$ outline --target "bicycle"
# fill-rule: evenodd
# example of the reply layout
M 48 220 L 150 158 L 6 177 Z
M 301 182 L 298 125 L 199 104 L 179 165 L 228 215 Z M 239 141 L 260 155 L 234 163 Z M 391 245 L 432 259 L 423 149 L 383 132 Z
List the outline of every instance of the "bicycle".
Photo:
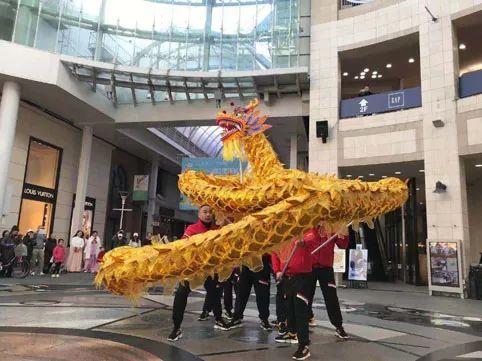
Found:
M 25 278 L 30 272 L 31 266 L 29 261 L 26 257 L 22 256 L 14 256 L 10 261 L 4 264 L 0 261 L 0 271 L 5 270 L 5 274 L 11 266 L 12 270 L 11 275 L 14 278 L 21 279 Z

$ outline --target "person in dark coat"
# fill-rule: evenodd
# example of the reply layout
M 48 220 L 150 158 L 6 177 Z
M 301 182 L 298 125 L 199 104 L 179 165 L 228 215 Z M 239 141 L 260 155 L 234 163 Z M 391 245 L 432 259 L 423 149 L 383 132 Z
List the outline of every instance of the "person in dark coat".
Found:
M 124 231 L 121 229 L 113 236 L 112 241 L 112 249 L 119 247 L 128 245 L 128 241 L 126 237 L 125 236 Z
M 28 252 L 27 259 L 30 261 L 32 257 L 33 249 L 35 238 L 35 234 L 33 230 L 29 229 L 23 239 L 23 242 L 27 247 Z
M 8 236 L 2 239 L 0 244 L 1 254 L 1 261 L 3 265 L 9 263 L 15 256 L 15 247 L 17 242 L 19 230 L 17 226 L 13 226 Z M 13 269 L 13 263 L 10 266 L 3 268 L 0 274 L 1 276 L 10 277 L 12 273 Z
M 53 237 L 48 237 L 46 243 L 45 242 L 44 259 L 44 268 L 43 272 L 47 274 L 49 272 L 52 265 L 51 260 L 53 255 L 53 251 L 56 246 L 57 246 L 57 242 L 56 238 L 52 236 Z

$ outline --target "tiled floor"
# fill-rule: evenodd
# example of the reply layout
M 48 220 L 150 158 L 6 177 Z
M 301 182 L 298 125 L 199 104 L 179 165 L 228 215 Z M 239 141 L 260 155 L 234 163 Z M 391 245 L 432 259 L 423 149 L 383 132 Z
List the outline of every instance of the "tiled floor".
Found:
M 165 340 L 171 329 L 171 306 L 173 297 L 169 295 L 149 295 L 135 305 L 92 287 L 91 275 L 73 274 L 58 279 L 42 278 L 28 278 L 19 282 L 8 279 L 0 279 L 0 360 L 104 360 L 108 361 L 139 360 L 189 361 L 193 360 L 230 361 L 289 360 L 296 347 L 277 344 L 273 341 L 277 332 L 267 332 L 259 328 L 255 303 L 250 302 L 246 311 L 244 327 L 226 332 L 213 330 L 213 321 L 199 322 L 196 317 L 202 307 L 203 292 L 192 292 L 183 324 L 184 338 L 173 344 Z M 312 360 L 387 361 L 482 360 L 482 301 L 452 299 L 426 296 L 425 289 L 389 284 L 372 284 L 368 290 L 339 289 L 346 329 L 352 337 L 349 341 L 339 342 L 326 316 L 322 296 L 317 294 L 314 304 L 318 325 L 310 330 Z M 274 312 L 274 294 L 270 311 Z

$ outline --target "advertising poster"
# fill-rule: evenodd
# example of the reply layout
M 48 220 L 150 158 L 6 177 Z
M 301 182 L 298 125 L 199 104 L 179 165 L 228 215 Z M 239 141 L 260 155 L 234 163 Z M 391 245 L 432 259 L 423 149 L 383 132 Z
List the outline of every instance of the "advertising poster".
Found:
M 368 263 L 368 249 L 350 249 L 349 258 L 349 268 L 348 279 L 351 280 L 363 281 L 367 281 Z
M 430 270 L 431 284 L 436 286 L 453 287 L 459 287 L 458 253 L 457 244 L 456 242 L 437 242 L 429 242 L 430 266 Z
M 132 197 L 133 201 L 147 201 L 148 199 L 149 180 L 149 176 L 147 175 L 134 175 L 133 195 Z
M 186 157 L 182 159 L 181 167 L 183 172 L 186 170 L 202 171 L 207 174 L 226 175 L 232 175 L 239 174 L 240 170 L 239 160 L 225 161 L 221 158 L 214 158 L 202 157 L 194 158 Z M 181 193 L 180 210 L 197 210 L 197 208 Z M 246 169 L 246 163 L 243 163 L 243 169 Z
M 335 248 L 334 251 L 334 259 L 333 268 L 335 273 L 345 273 L 346 269 L 346 251 L 345 249 Z

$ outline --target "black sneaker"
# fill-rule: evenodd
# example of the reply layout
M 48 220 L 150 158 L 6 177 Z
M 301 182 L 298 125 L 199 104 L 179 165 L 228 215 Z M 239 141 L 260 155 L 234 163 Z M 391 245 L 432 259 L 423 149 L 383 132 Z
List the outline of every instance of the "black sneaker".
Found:
M 282 322 L 280 324 L 279 322 L 278 335 L 282 336 L 287 334 L 288 330 L 286 324 Z
M 350 339 L 349 338 L 348 334 L 347 334 L 342 326 L 336 329 L 336 336 L 341 339 L 344 340 Z
M 205 321 L 209 319 L 209 313 L 205 311 L 203 311 L 200 315 L 198 319 L 198 321 Z
M 284 335 L 282 335 L 275 337 L 275 342 L 280 343 L 298 344 L 298 340 L 296 334 L 291 334 L 288 332 Z
M 181 329 L 179 328 L 174 328 L 170 335 L 167 337 L 168 341 L 172 341 L 173 342 L 178 340 L 183 337 L 183 334 Z
M 311 355 L 308 346 L 302 346 L 300 345 L 297 350 L 292 357 L 295 360 L 304 360 L 310 357 Z
M 229 320 L 232 320 L 234 315 L 233 314 L 231 311 L 227 310 L 225 310 L 224 313 L 225 317 Z
M 260 319 L 260 326 L 263 330 L 267 331 L 271 331 L 272 329 L 272 327 L 267 319 Z
M 243 326 L 243 323 L 241 319 L 237 319 L 233 318 L 230 322 L 229 325 L 229 329 L 239 328 Z
M 216 320 L 214 325 L 214 329 L 226 331 L 228 331 L 230 328 L 229 324 L 228 324 L 223 320 L 225 319 L 219 319 L 221 320 Z

